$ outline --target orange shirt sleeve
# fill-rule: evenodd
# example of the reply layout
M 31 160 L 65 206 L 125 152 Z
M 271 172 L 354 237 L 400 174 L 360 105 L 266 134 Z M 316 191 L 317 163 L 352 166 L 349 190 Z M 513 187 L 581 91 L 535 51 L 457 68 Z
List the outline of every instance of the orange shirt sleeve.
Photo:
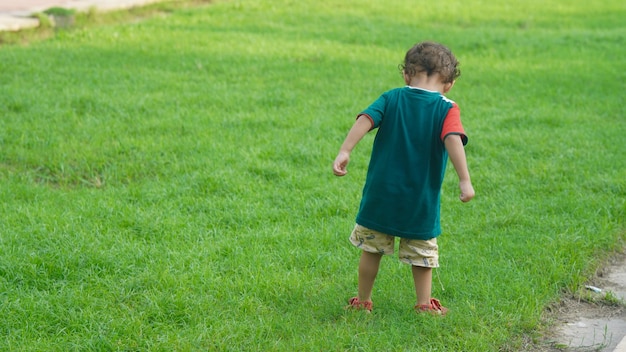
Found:
M 453 134 L 460 135 L 464 146 L 468 143 L 468 138 L 465 132 L 461 122 L 460 115 L 460 110 L 457 104 L 453 102 L 453 105 L 448 112 L 447 116 L 444 120 L 441 136 L 442 143 L 448 135 Z

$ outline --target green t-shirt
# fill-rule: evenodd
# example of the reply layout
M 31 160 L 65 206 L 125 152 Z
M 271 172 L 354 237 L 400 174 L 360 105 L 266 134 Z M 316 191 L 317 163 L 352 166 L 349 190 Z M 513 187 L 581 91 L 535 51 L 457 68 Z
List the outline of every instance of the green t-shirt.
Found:
M 440 216 L 440 194 L 448 156 L 443 141 L 448 134 L 460 134 L 464 144 L 468 142 L 460 120 L 460 113 L 457 104 L 446 98 L 441 93 L 406 86 L 385 92 L 361 114 L 370 118 L 373 129 L 378 128 L 375 138 L 362 198 L 356 222 L 362 226 L 394 236 L 416 239 L 429 239 L 441 235 Z

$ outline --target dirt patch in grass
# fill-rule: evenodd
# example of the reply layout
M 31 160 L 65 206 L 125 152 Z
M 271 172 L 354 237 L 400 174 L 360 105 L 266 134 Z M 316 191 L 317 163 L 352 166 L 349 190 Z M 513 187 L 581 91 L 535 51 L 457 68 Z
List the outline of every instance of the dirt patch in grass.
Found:
M 590 282 L 577 293 L 564 298 L 556 304 L 550 307 L 546 315 L 546 320 L 550 328 L 541 340 L 534 344 L 532 350 L 537 352 L 570 351 L 574 352 L 613 351 L 626 335 L 626 254 L 622 253 L 609 261 L 606 266 L 599 270 Z M 601 292 L 595 292 L 593 288 L 599 288 Z

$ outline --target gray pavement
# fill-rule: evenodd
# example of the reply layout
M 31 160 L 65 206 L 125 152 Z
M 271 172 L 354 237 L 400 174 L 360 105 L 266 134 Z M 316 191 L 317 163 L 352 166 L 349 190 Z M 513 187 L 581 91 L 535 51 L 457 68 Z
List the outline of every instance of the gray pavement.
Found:
M 145 5 L 151 3 L 157 2 L 160 0 L 0 0 L 0 31 L 18 31 L 23 29 L 32 28 L 39 26 L 39 21 L 31 15 L 42 12 L 52 7 L 61 7 L 69 9 L 74 9 L 78 11 L 87 11 L 93 8 L 100 11 L 107 11 L 128 8 Z

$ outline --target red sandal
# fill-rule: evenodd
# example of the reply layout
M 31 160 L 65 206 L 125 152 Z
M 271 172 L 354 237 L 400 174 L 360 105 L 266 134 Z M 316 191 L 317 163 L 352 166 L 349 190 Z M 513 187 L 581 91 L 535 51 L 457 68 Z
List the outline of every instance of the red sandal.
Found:
M 439 300 L 436 299 L 431 297 L 430 304 L 420 305 L 416 305 L 414 308 L 417 313 L 428 313 L 434 315 L 444 315 L 448 312 L 448 308 L 443 307 L 439 301 Z
M 373 302 L 371 301 L 360 301 L 357 297 L 353 297 L 348 300 L 349 305 L 345 307 L 346 309 L 365 310 L 368 312 L 371 312 L 373 308 Z

